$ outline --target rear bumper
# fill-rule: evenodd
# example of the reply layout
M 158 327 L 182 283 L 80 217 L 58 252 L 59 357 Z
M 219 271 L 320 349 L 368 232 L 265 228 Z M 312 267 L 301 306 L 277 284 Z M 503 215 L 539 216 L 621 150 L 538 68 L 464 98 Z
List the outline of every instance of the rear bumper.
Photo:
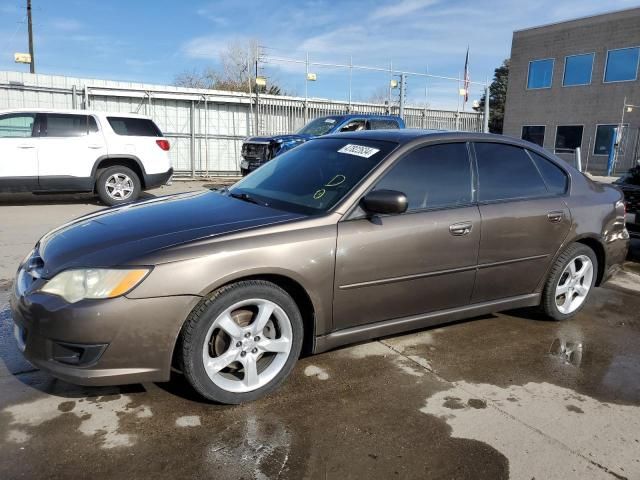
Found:
M 18 345 L 27 360 L 37 367 L 56 377 L 75 384 L 92 386 L 115 385 L 155 381 L 167 381 L 169 377 L 174 346 L 181 327 L 188 313 L 198 301 L 200 297 L 180 296 L 140 299 L 130 299 L 123 297 L 106 300 L 83 301 L 70 305 L 60 298 L 46 294 L 36 293 L 20 296 L 15 290 L 9 300 L 15 325 L 14 332 Z
M 612 233 L 605 238 L 606 263 L 601 284 L 605 282 L 621 269 L 624 262 L 625 262 L 630 246 L 629 233 L 626 228 L 622 230 L 614 233 Z
M 174 171 L 171 167 L 168 171 L 155 174 L 144 174 L 144 184 L 145 188 L 152 188 L 161 186 L 166 184 L 172 177 Z

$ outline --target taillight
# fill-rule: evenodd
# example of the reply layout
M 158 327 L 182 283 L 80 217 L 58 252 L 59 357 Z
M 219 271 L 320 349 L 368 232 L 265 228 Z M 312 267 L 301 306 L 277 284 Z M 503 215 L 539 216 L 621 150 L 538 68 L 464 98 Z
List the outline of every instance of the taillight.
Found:
M 170 145 L 169 141 L 162 139 L 164 140 L 156 140 L 157 145 L 164 151 L 169 151 L 170 147 Z

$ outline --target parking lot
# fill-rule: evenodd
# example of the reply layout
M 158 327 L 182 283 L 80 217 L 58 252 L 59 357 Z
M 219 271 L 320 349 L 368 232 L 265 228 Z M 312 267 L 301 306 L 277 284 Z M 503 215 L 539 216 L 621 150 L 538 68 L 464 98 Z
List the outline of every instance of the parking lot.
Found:
M 283 388 L 267 398 L 234 408 L 203 402 L 179 376 L 168 383 L 102 388 L 75 387 L 36 370 L 23 360 L 14 343 L 8 298 L 15 266 L 44 232 L 68 219 L 102 208 L 91 196 L 0 195 L 0 478 L 128 477 L 133 478 L 446 478 L 640 478 L 640 446 L 640 317 L 640 247 L 636 241 L 624 271 L 606 286 L 595 290 L 583 312 L 565 324 L 548 321 L 527 310 L 490 315 L 442 327 L 365 343 L 302 359 Z M 202 182 L 178 182 L 145 195 L 160 195 L 212 186 Z

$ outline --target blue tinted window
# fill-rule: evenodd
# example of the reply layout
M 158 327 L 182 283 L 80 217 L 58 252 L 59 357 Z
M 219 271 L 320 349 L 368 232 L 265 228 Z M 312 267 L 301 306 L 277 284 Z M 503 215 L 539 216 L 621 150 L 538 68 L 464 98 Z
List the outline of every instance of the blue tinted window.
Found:
M 567 86 L 580 85 L 587 85 L 591 83 L 592 67 L 595 54 L 591 53 L 589 54 L 575 55 L 566 57 L 565 62 L 565 68 L 563 81 L 563 85 Z
M 537 60 L 529 62 L 529 68 L 527 88 L 532 89 L 552 87 L 552 82 L 554 59 L 545 59 L 543 60 Z
M 638 63 L 640 54 L 640 47 L 635 47 L 608 51 L 604 82 L 624 81 L 635 80 L 637 76 Z

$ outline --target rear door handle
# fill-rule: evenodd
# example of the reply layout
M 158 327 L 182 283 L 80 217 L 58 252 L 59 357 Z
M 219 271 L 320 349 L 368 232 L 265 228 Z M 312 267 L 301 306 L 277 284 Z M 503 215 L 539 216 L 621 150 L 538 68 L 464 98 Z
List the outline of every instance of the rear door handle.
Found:
M 93 145 L 88 145 L 88 148 L 95 149 L 99 149 L 104 147 L 101 145 L 91 144 Z
M 468 221 L 466 222 L 462 222 L 450 225 L 449 230 L 450 234 L 457 236 L 461 236 L 466 235 L 470 233 L 472 229 L 472 222 Z
M 552 211 L 547 214 L 547 217 L 550 222 L 554 223 L 558 223 L 562 221 L 564 217 L 564 212 L 560 211 Z
M 18 145 L 18 148 L 25 149 L 31 149 L 35 148 L 35 145 L 26 144 L 25 144 Z

